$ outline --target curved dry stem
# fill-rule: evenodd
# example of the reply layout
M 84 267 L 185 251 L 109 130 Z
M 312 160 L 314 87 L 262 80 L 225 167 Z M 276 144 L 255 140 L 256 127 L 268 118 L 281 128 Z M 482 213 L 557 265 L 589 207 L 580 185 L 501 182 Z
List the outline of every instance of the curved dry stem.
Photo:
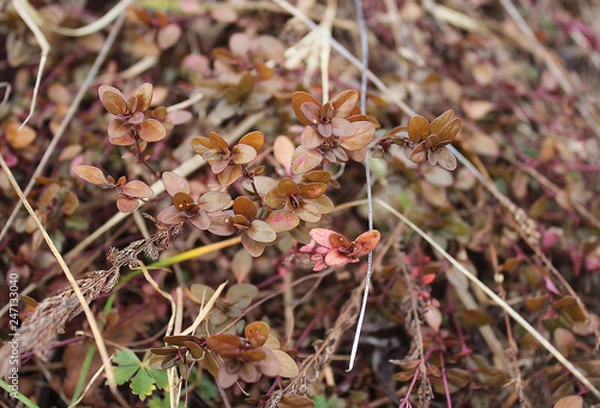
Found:
M 40 15 L 35 8 L 31 6 L 27 0 L 13 0 L 13 4 L 17 10 L 17 6 L 26 13 L 36 24 L 59 34 L 70 37 L 77 37 L 84 36 L 95 33 L 106 27 L 120 16 L 123 16 L 124 11 L 134 0 L 122 0 L 104 15 L 88 25 L 74 29 L 54 25 Z

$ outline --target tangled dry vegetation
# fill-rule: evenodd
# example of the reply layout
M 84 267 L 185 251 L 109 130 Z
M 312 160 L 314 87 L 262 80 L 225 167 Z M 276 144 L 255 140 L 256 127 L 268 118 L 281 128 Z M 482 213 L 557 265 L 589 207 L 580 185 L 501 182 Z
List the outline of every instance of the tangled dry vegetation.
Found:
M 600 401 L 599 314 L 600 256 L 600 93 L 600 5 L 594 1 L 442 0 L 155 1 L 63 2 L 11 0 L 0 10 L 2 102 L 0 152 L 0 244 L 2 328 L 2 406 L 25 406 L 274 407 L 592 407 Z M 366 283 L 369 293 L 356 356 L 353 341 Z M 17 339 L 21 365 L 16 364 L 11 340 Z

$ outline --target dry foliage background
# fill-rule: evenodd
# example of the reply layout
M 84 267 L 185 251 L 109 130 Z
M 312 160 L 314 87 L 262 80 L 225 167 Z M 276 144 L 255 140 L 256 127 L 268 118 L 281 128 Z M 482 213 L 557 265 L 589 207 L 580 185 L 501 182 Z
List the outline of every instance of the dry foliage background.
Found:
M 462 122 L 462 129 L 453 145 L 473 166 L 460 160 L 455 171 L 410 162 L 396 145 L 386 159 L 370 158 L 374 225 L 382 234 L 374 255 L 372 288 L 354 370 L 346 372 L 367 260 L 313 273 L 310 260 L 289 237 L 267 247 L 263 256 L 251 259 L 236 241 L 214 246 L 223 238 L 185 226 L 160 259 L 171 266 L 149 270 L 152 279 L 123 268 L 119 285 L 90 304 L 109 354 L 128 347 L 143 361 L 151 347 L 163 347 L 163 335 L 187 328 L 199 313 L 189 288 L 196 282 L 215 288 L 224 282 L 254 284 L 258 294 L 238 314 L 246 323 L 262 319 L 299 364 L 301 373 L 293 379 L 272 378 L 219 390 L 210 374 L 194 366 L 187 382 L 169 378 L 188 406 L 310 406 L 292 395 L 309 397 L 317 407 L 441 406 L 479 407 L 540 406 L 580 407 L 598 404 L 600 383 L 599 335 L 600 127 L 599 123 L 600 5 L 595 1 L 459 0 L 437 1 L 363 0 L 369 51 L 366 111 L 381 123 L 376 140 L 418 113 L 431 120 L 451 107 Z M 114 176 L 161 184 L 155 173 L 178 170 L 198 192 L 218 183 L 209 166 L 202 166 L 190 145 L 192 138 L 216 131 L 231 142 L 253 129 L 265 134 L 265 145 L 258 159 L 272 178 L 282 177 L 273 144 L 277 135 L 286 135 L 298 146 L 302 128 L 291 107 L 292 92 L 303 89 L 318 98 L 361 87 L 361 69 L 328 42 L 327 33 L 360 60 L 360 28 L 353 1 L 136 1 L 106 24 L 80 37 L 59 28 L 77 28 L 102 19 L 117 3 L 72 1 L 54 2 L 13 0 L 0 9 L 1 56 L 0 77 L 8 98 L 0 107 L 0 154 L 23 190 L 31 182 L 26 195 L 73 276 L 110 267 L 106 257 L 109 247 L 122 248 L 155 232 L 155 225 L 141 217 L 141 210 L 155 216 L 173 201 L 163 190 L 132 214 L 116 215 L 115 194 L 84 182 L 70 170 L 75 164 L 91 164 Z M 143 401 L 131 391 L 135 384 L 107 387 L 102 375 L 92 378 L 102 368 L 88 319 L 82 314 L 68 322 L 53 346 L 53 357 L 46 362 L 32 357 L 19 370 L 19 391 L 42 407 L 67 406 L 84 393 L 80 406 L 170 406 L 168 394 L 160 386 Z M 8 276 L 17 273 L 20 293 L 41 302 L 69 284 L 31 218 L 22 210 L 8 221 L 19 200 L 5 170 L 0 173 L 0 266 L 7 279 L 1 281 L 2 339 L 9 339 Z M 176 104 L 185 103 L 167 137 L 147 149 L 152 172 L 125 147 L 110 145 L 106 130 L 110 120 L 96 94 L 99 85 L 112 85 L 127 94 L 146 81 L 154 85 L 154 104 L 180 112 Z M 368 230 L 364 163 L 351 162 L 332 168 L 341 187 L 327 192 L 337 207 L 312 226 L 330 228 L 352 239 Z M 506 302 L 573 364 L 578 377 L 516 322 L 453 264 L 403 222 L 394 210 L 409 218 L 463 266 Z M 20 131 L 31 105 L 41 49 L 23 15 L 39 22 L 50 45 L 33 116 Z M 308 27 L 292 8 L 322 28 Z M 20 320 L 34 310 L 21 302 Z M 253 77 L 252 87 L 239 80 L 247 72 Z M 15 404 L 3 390 L 3 407 Z M 191 259 L 174 258 L 195 248 Z M 97 69 L 92 65 L 106 51 Z

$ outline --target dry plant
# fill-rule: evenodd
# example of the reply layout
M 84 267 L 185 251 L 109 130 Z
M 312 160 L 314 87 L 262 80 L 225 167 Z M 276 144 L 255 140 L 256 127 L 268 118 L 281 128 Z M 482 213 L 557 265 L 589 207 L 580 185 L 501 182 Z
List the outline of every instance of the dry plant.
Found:
M 591 2 L 443 1 L 316 0 L 142 2 L 120 1 L 109 5 L 11 0 L 0 13 L 5 74 L 1 80 L 0 201 L 0 261 L 5 272 L 0 356 L 4 405 L 51 406 L 210 406 L 307 407 L 592 406 L 600 401 L 600 321 L 595 293 L 600 267 L 598 76 L 600 57 L 599 6 Z

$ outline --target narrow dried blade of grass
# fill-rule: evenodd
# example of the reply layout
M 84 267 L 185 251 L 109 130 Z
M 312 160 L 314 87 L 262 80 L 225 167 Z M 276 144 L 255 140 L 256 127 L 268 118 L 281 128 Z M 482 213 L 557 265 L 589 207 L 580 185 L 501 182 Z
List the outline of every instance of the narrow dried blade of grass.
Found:
M 106 367 L 105 371 L 108 383 L 114 396 L 124 403 L 118 391 L 113 371 L 109 363 L 110 359 L 101 333 L 96 320 L 82 292 L 60 253 L 45 229 L 34 210 L 29 203 L 20 187 L 14 178 L 10 169 L 7 165 L 2 154 L 0 154 L 0 165 L 7 175 L 15 191 L 36 225 L 64 273 L 72 288 L 77 298 L 89 324 L 101 358 L 103 363 Z
M 453 265 L 475 285 L 480 289 L 495 303 L 499 306 L 530 334 L 555 358 L 576 378 L 598 398 L 600 398 L 600 392 L 585 376 L 576 366 L 572 363 L 517 312 L 513 308 L 482 282 L 442 248 L 432 237 L 427 234 L 411 221 L 385 202 L 379 199 L 375 199 L 376 202 L 406 224 L 424 239 L 437 251 Z
M 145 264 L 140 260 L 138 260 L 138 264 L 145 278 L 155 290 L 157 292 L 166 299 L 170 302 L 171 307 L 172 311 L 171 316 L 167 325 L 166 335 L 168 335 L 172 332 L 175 322 L 175 317 L 177 309 L 177 305 L 174 300 L 172 296 L 167 292 L 163 291 L 158 284 L 152 277 L 149 273 L 147 269 Z
M 228 282 L 223 282 L 215 291 L 211 298 L 207 301 L 205 305 L 201 306 L 200 312 L 192 324 L 192 325 L 182 332 L 181 335 L 189 335 L 194 333 L 199 325 L 206 317 L 213 307 L 216 301 L 226 286 Z
M 67 129 L 79 106 L 91 83 L 96 76 L 109 51 L 111 50 L 118 34 L 125 20 L 124 15 L 117 20 L 92 66 L 86 76 L 85 80 L 71 104 L 68 111 L 63 119 L 59 128 L 49 144 L 32 175 L 27 185 L 24 190 L 24 195 L 28 196 L 32 189 L 38 176 L 42 173 L 50 157 L 53 153 L 55 148 Z M 21 203 L 19 200 L 16 204 L 9 218 L 0 233 L 0 241 L 3 239 L 21 207 Z
M 39 26 L 65 36 L 72 37 L 76 37 L 85 36 L 100 31 L 120 16 L 123 16 L 125 10 L 134 0 L 121 0 L 104 15 L 93 22 L 85 26 L 77 28 L 71 28 L 63 27 L 53 24 L 50 20 L 46 19 L 33 7 L 25 0 L 13 0 L 16 7 L 17 2 Z
M 131 214 L 118 212 L 99 228 L 83 240 L 66 254 L 65 257 L 69 258 L 78 254 L 107 231 L 129 216 Z M 266 114 L 263 112 L 258 112 L 246 118 L 232 131 L 230 135 L 225 138 L 230 144 L 239 139 L 262 118 Z M 177 174 L 185 177 L 205 165 L 206 161 L 199 155 L 195 155 L 172 171 Z M 157 197 L 166 190 L 161 180 L 158 180 L 151 187 Z M 141 202 L 142 206 L 145 203 Z
M 35 20 L 35 16 L 38 12 L 25 0 L 13 0 L 13 6 L 18 14 L 32 32 L 41 49 L 40 63 L 39 64 L 32 96 L 29 114 L 22 123 L 20 128 L 26 125 L 32 117 L 35 110 L 37 98 L 41 82 L 41 79 L 43 72 L 51 47 L 48 41 L 42 32 L 39 25 Z M 0 234 L 0 241 L 2 238 L 2 234 Z

